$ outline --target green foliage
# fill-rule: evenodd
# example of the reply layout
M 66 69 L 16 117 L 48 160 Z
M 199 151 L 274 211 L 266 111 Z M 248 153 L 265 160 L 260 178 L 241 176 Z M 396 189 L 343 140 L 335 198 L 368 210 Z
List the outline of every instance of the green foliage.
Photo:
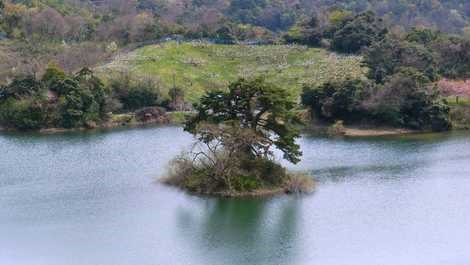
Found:
M 0 89 L 0 125 L 21 130 L 38 129 L 51 126 L 58 126 L 68 128 L 84 126 L 89 122 L 97 122 L 105 118 L 104 111 L 105 106 L 106 92 L 104 86 L 98 78 L 94 76 L 92 72 L 86 69 L 82 69 L 76 76 L 68 76 L 59 68 L 54 66 L 47 69 L 41 80 L 37 80 L 33 76 L 21 77 L 17 77 L 8 85 Z
M 70 85 L 68 87 L 70 90 L 59 98 L 59 103 L 61 114 L 61 125 L 66 128 L 78 127 L 83 125 L 84 121 L 84 116 L 85 112 L 92 104 L 92 98 L 91 94 L 86 92 L 79 89 L 78 82 L 72 79 L 67 79 L 66 83 Z
M 457 37 L 442 37 L 430 44 L 431 48 L 434 50 L 437 55 L 437 62 L 439 66 L 439 70 L 442 75 L 448 77 L 448 78 L 465 79 L 470 77 L 470 39 L 468 39 Z
M 128 92 L 127 96 L 120 98 L 123 103 L 126 110 L 135 110 L 144 107 L 149 106 L 153 106 L 157 105 L 159 95 L 153 91 L 145 89 L 140 88 L 136 88 L 129 91 Z
M 382 89 L 368 102 L 368 109 L 377 121 L 393 125 L 417 129 L 423 129 L 437 131 L 449 130 L 451 126 L 449 115 L 449 107 L 446 101 L 441 99 L 438 90 L 434 88 L 427 77 L 415 69 L 411 68 L 405 68 L 388 78 Z
M 51 91 L 55 92 L 59 95 L 66 95 L 70 93 L 74 90 L 75 90 L 78 85 L 77 80 L 71 77 L 65 77 L 62 79 L 55 79 L 51 80 L 49 88 Z
M 339 120 L 335 122 L 335 123 L 328 127 L 327 131 L 327 135 L 332 136 L 341 136 L 345 134 L 346 132 L 344 125 L 344 122 L 341 120 Z
M 312 46 L 316 47 L 320 46 L 324 33 L 320 27 L 318 19 L 315 15 L 309 20 L 298 23 L 289 29 L 289 31 L 283 36 L 284 40 L 288 43 L 294 43 Z
M 52 91 L 53 91 L 60 93 L 61 93 L 62 88 L 56 87 L 56 85 L 58 86 L 66 77 L 66 75 L 64 71 L 58 65 L 54 64 L 50 64 L 46 69 L 41 81 L 48 87 L 50 87 Z
M 206 122 L 217 124 L 228 122 L 234 122 L 236 127 L 245 128 L 249 128 L 255 131 L 257 135 L 273 144 L 284 153 L 284 158 L 294 163 L 297 163 L 301 154 L 299 146 L 295 143 L 295 139 L 299 137 L 299 133 L 296 126 L 299 122 L 293 111 L 295 104 L 286 90 L 271 84 L 267 83 L 261 78 L 247 80 L 241 79 L 230 84 L 228 92 L 218 91 L 209 92 L 201 98 L 200 103 L 196 105 L 197 115 L 187 122 L 185 129 L 188 131 L 196 134 L 198 124 Z M 250 150 L 256 154 L 256 150 L 263 147 L 264 143 L 258 143 L 259 146 L 251 146 Z M 205 141 L 212 139 L 201 139 Z
M 286 179 L 288 175 L 286 169 L 280 165 L 271 160 L 266 159 L 257 157 L 259 158 L 243 160 L 241 166 L 246 172 L 250 172 L 252 179 L 260 180 L 264 182 L 263 185 L 280 185 Z
M 368 81 L 347 79 L 349 80 L 337 82 L 328 82 L 318 87 L 305 86 L 302 96 L 302 104 L 311 108 L 312 111 L 321 119 L 328 121 L 343 120 L 348 122 L 357 121 L 364 118 L 365 114 L 361 105 L 364 100 L 370 96 L 374 89 L 374 85 Z
M 222 43 L 231 44 L 235 43 L 236 39 L 236 38 L 233 27 L 235 26 L 231 24 L 223 24 L 216 30 L 215 35 L 216 41 Z
M 240 191 L 252 191 L 262 186 L 259 180 L 253 176 L 249 176 L 241 175 L 242 176 L 235 177 L 233 178 L 232 183 L 235 190 Z
M 412 67 L 424 73 L 432 81 L 436 81 L 438 78 L 438 73 L 436 59 L 432 51 L 423 45 L 415 42 L 411 42 L 399 39 L 398 37 L 390 36 L 381 41 L 375 43 L 365 52 L 364 63 L 369 69 L 368 76 L 379 83 L 383 83 L 387 77 L 396 73 L 403 67 Z
M 470 108 L 469 106 L 465 106 L 459 105 L 461 106 L 453 106 L 451 109 L 450 114 L 452 122 L 452 127 L 458 129 L 464 129 L 469 130 L 470 128 Z
M 19 76 L 14 79 L 11 83 L 6 86 L 0 88 L 0 101 L 4 100 L 10 97 L 13 97 L 19 99 L 23 97 L 27 97 L 39 92 L 43 87 L 41 83 L 35 79 L 35 77 L 31 75 L 27 75 L 25 76 Z
M 159 90 L 155 83 L 149 80 L 145 80 L 143 81 L 139 81 L 134 83 L 130 83 L 124 86 L 119 86 L 117 89 L 118 96 L 123 105 L 123 109 L 129 111 L 133 111 L 145 107 L 156 106 L 160 103 L 161 99 L 161 95 Z
M 435 89 L 427 76 L 414 68 L 401 68 L 398 72 L 387 78 L 384 85 L 377 86 L 366 81 L 356 80 L 351 80 L 335 83 L 327 83 L 322 86 L 315 88 L 306 87 L 302 96 L 302 103 L 310 108 L 319 118 L 331 122 L 342 119 L 346 122 L 356 122 L 366 120 L 371 123 L 426 130 L 441 131 L 450 129 L 449 107 L 446 101 L 441 99 L 439 92 Z
M 43 102 L 39 99 L 34 98 L 30 99 L 23 99 L 17 100 L 13 98 L 10 98 L 0 103 L 0 124 L 5 125 L 3 126 L 14 128 L 20 130 L 30 130 L 39 129 L 43 127 L 46 123 L 47 113 Z
M 296 43 L 305 44 L 311 46 L 316 46 L 323 45 L 331 42 L 331 49 L 344 53 L 357 53 L 374 43 L 383 39 L 388 31 L 383 20 L 375 16 L 373 12 L 369 11 L 352 16 L 351 13 L 340 9 L 334 9 L 329 12 L 329 18 L 325 21 L 320 21 L 317 16 L 313 16 L 310 20 L 299 23 L 290 29 L 284 37 L 285 41 L 289 43 Z
M 295 15 L 294 10 L 283 1 L 261 0 L 231 0 L 227 12 L 228 16 L 233 20 L 246 24 L 251 24 L 265 27 L 271 30 L 284 30 L 290 27 L 295 21 Z
M 415 42 L 424 45 L 428 45 L 437 39 L 440 35 L 440 33 L 428 28 L 413 28 L 408 32 L 407 33 L 405 39 L 406 40 L 410 42 Z
M 364 64 L 370 68 L 369 77 L 382 84 L 387 76 L 392 75 L 404 67 L 412 67 L 426 74 L 431 81 L 437 81 L 440 75 L 450 78 L 455 78 L 464 79 L 470 77 L 470 40 L 464 38 L 446 35 L 429 29 L 419 29 L 413 28 L 404 38 L 394 35 L 389 35 L 382 41 L 374 43 L 366 52 L 364 58 Z
M 349 53 L 356 53 L 372 44 L 372 43 L 380 41 L 384 38 L 387 33 L 387 30 L 383 23 L 382 19 L 376 17 L 374 13 L 369 11 L 357 15 L 351 19 L 343 21 L 341 26 L 337 29 L 332 38 L 332 49 L 340 52 Z

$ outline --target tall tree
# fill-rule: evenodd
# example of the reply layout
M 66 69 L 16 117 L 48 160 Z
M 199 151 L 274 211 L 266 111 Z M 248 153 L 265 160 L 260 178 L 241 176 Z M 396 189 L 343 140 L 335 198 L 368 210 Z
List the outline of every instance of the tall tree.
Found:
M 358 52 L 362 49 L 369 46 L 374 42 L 382 40 L 388 32 L 381 18 L 376 17 L 374 13 L 370 11 L 359 14 L 350 20 L 343 21 L 343 26 L 338 29 L 334 34 L 332 40 L 332 48 L 338 51 L 348 53 L 354 53 Z
M 293 163 L 298 163 L 301 155 L 300 147 L 295 143 L 295 139 L 299 137 L 299 132 L 295 125 L 301 122 L 296 117 L 294 112 L 295 102 L 287 92 L 286 90 L 265 82 L 262 78 L 250 79 L 252 80 L 241 79 L 230 84 L 228 92 L 220 91 L 208 92 L 201 100 L 200 104 L 196 105 L 197 115 L 187 122 L 185 129 L 194 134 L 198 134 L 197 128 L 199 124 L 205 123 L 216 124 L 231 124 L 238 128 L 251 129 L 261 140 L 247 146 L 246 151 L 252 155 L 258 156 L 272 154 L 271 147 L 274 146 L 283 152 L 285 159 Z M 210 136 L 204 135 L 199 139 L 206 142 L 212 140 Z

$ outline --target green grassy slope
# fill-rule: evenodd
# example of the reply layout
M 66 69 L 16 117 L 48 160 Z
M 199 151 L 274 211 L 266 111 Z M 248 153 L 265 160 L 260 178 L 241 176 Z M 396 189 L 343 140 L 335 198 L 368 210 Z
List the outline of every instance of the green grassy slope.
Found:
M 299 96 L 304 83 L 314 83 L 318 84 L 328 80 L 343 79 L 349 77 L 358 77 L 363 76 L 366 70 L 360 66 L 361 57 L 357 56 L 340 56 L 321 49 L 313 49 L 300 46 L 269 45 L 263 46 L 229 45 L 203 44 L 199 43 L 184 43 L 168 42 L 162 44 L 143 47 L 123 56 L 118 57 L 112 62 L 98 69 L 104 73 L 127 70 L 136 75 L 150 77 L 160 80 L 165 90 L 173 86 L 173 82 L 186 91 L 187 99 L 195 102 L 205 91 L 210 89 L 225 88 L 229 82 L 241 77 L 264 76 L 270 81 L 292 91 L 293 96 Z

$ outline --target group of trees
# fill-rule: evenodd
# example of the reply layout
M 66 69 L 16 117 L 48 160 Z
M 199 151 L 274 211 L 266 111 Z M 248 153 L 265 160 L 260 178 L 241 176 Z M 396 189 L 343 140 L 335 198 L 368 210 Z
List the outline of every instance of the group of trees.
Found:
M 470 77 L 470 39 L 445 34 L 427 29 L 417 29 L 415 28 L 402 36 L 391 34 L 381 41 L 373 44 L 365 53 L 365 63 L 370 68 L 369 77 L 379 82 L 383 82 L 385 77 L 395 72 L 401 67 L 413 67 L 424 73 L 434 82 L 441 77 L 457 79 L 464 79 Z
M 83 126 L 91 126 L 91 123 L 98 122 L 105 117 L 105 89 L 103 84 L 90 70 L 85 68 L 74 75 L 67 75 L 56 67 L 50 67 L 42 77 L 41 79 L 37 79 L 33 76 L 19 76 L 6 86 L 0 88 L 0 124 L 6 127 L 10 127 L 22 130 L 34 129 L 38 129 L 46 127 L 63 127 L 67 128 Z
M 404 34 L 398 34 L 379 26 L 380 19 L 372 18 L 374 14 L 369 13 L 359 14 L 349 18 L 345 17 L 341 19 L 340 27 L 331 35 L 331 49 L 343 52 L 360 52 L 363 56 L 364 65 L 368 68 L 367 80 L 349 80 L 337 82 L 329 82 L 318 87 L 306 86 L 302 97 L 303 104 L 310 107 L 319 118 L 328 121 L 343 120 L 347 122 L 365 122 L 419 129 L 446 130 L 452 126 L 449 117 L 449 107 L 435 83 L 443 77 L 457 79 L 465 79 L 470 77 L 470 39 L 454 36 L 424 28 L 420 29 L 414 28 Z M 322 35 L 323 39 L 328 36 L 325 31 Z M 349 47 L 348 51 L 341 47 Z M 375 24 L 367 26 L 368 22 Z
M 371 10 L 384 19 L 388 25 L 394 25 L 398 28 L 406 30 L 415 27 L 427 27 L 451 33 L 461 33 L 464 28 L 469 25 L 468 23 L 470 15 L 469 11 L 469 5 L 468 1 L 454 0 L 422 0 L 418 1 L 412 0 L 388 0 L 366 1 L 357 0 L 355 1 L 335 1 L 337 6 L 355 12 L 362 12 L 366 10 Z
M 388 31 L 382 19 L 378 18 L 373 12 L 369 11 L 355 15 L 350 12 L 342 10 L 333 10 L 328 18 L 322 20 L 318 17 L 314 16 L 308 20 L 302 22 L 290 29 L 284 37 L 287 42 L 291 42 L 303 44 L 311 46 L 325 46 L 339 52 L 348 53 L 356 53 L 361 51 L 369 46 L 373 43 L 382 40 L 386 35 Z
M 158 31 L 160 28 L 155 17 L 152 13 L 137 9 L 136 5 L 131 5 L 128 9 L 124 9 L 119 13 L 114 13 L 110 11 L 98 11 L 89 5 L 83 5 L 76 7 L 65 2 L 63 6 L 56 7 L 52 6 L 37 6 L 36 2 L 29 3 L 22 1 L 8 2 L 4 2 L 3 14 L 0 23 L 0 29 L 7 36 L 12 39 L 42 41 L 52 42 L 55 41 L 60 42 L 64 41 L 68 43 L 72 42 L 95 41 L 110 40 L 125 44 L 151 39 L 158 37 Z
M 469 29 L 470 4 L 454 0 L 428 0 L 420 1 L 404 0 L 372 1 L 368 0 L 342 1 L 317 0 L 311 1 L 259 0 L 177 0 L 173 1 L 157 0 L 99 0 L 87 2 L 81 1 L 54 1 L 40 2 L 25 0 L 2 0 L 3 16 L 0 29 L 10 37 L 23 38 L 52 38 L 62 41 L 107 40 L 111 39 L 124 44 L 157 38 L 161 36 L 176 33 L 196 37 L 216 37 L 219 32 L 225 28 L 238 28 L 236 38 L 251 36 L 257 32 L 281 32 L 289 29 L 294 25 L 301 25 L 305 19 L 315 13 L 320 27 L 330 32 L 336 26 L 344 27 L 344 35 L 352 25 L 338 25 L 344 22 L 352 22 L 353 14 L 371 10 L 384 19 L 379 24 L 367 23 L 371 16 L 356 17 L 355 26 L 365 25 L 370 29 L 383 23 L 390 25 L 398 25 L 403 29 L 419 26 L 433 27 L 440 30 L 455 33 L 461 33 Z
M 283 36 L 288 43 L 298 43 L 313 46 L 322 46 L 341 53 L 361 53 L 365 55 L 365 63 L 371 69 L 370 77 L 378 82 L 383 83 L 385 77 L 396 72 L 401 67 L 413 67 L 425 73 L 433 82 L 440 76 L 451 78 L 465 78 L 470 76 L 470 39 L 460 35 L 453 35 L 427 28 L 412 28 L 406 32 L 393 30 L 386 25 L 383 20 L 370 11 L 364 13 L 354 14 L 344 10 L 336 9 L 329 12 L 327 17 L 314 16 L 294 26 Z
M 401 68 L 399 72 L 395 73 L 387 78 L 383 85 L 370 80 L 349 80 L 333 82 L 328 82 L 318 87 L 305 86 L 302 96 L 302 103 L 311 109 L 318 118 L 324 121 L 331 122 L 341 120 L 347 123 L 363 123 L 371 125 L 383 125 L 424 130 L 442 131 L 450 129 L 452 125 L 449 115 L 449 107 L 437 88 L 426 75 L 413 68 Z
M 13 81 L 4 86 L 0 86 L 0 126 L 22 130 L 29 130 L 56 127 L 68 128 L 87 127 L 94 127 L 110 118 L 109 114 L 115 112 L 133 112 L 145 107 L 154 106 L 169 106 L 170 99 L 163 99 L 159 85 L 151 80 L 144 79 L 137 81 L 131 79 L 128 75 L 112 78 L 105 84 L 87 68 L 84 68 L 74 75 L 69 75 L 55 65 L 50 65 L 40 79 L 32 75 L 14 77 Z

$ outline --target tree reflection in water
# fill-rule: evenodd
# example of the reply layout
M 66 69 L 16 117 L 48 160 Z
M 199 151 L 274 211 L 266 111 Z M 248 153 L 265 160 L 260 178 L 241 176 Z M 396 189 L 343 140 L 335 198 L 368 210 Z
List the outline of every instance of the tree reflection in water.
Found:
M 299 201 L 294 197 L 286 197 L 284 198 L 260 199 L 209 199 L 203 212 L 198 215 L 186 208 L 181 208 L 177 215 L 177 221 L 180 232 L 186 235 L 191 244 L 196 244 L 200 252 L 201 258 L 220 261 L 220 264 L 292 264 L 297 255 L 296 245 L 299 240 L 298 230 L 299 220 Z

